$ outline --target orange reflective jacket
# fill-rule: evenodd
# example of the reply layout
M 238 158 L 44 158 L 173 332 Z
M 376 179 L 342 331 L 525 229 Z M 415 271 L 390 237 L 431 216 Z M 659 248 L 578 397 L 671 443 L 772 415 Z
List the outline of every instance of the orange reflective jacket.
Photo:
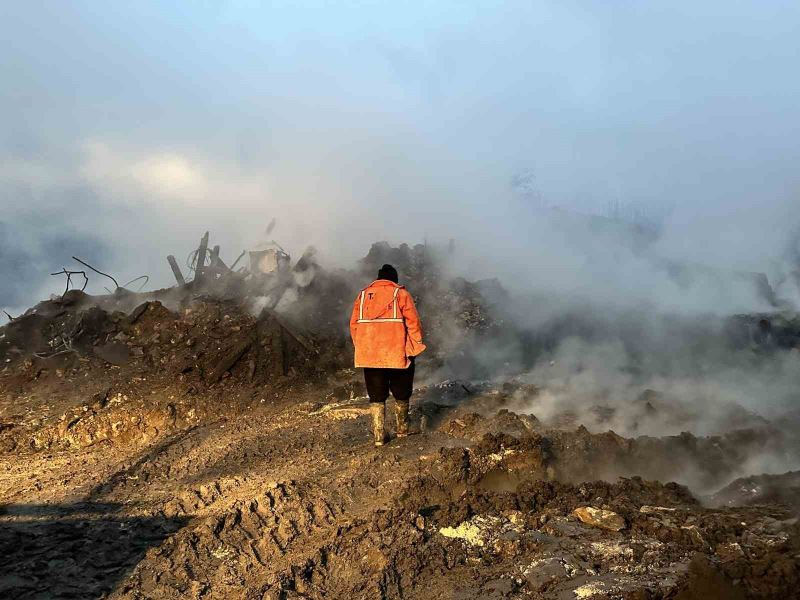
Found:
M 351 337 L 355 346 L 355 367 L 406 368 L 410 366 L 409 357 L 416 356 L 422 353 L 426 347 L 422 342 L 422 330 L 419 316 L 410 293 L 403 287 L 391 281 L 381 279 L 375 281 L 362 291 L 355 300 L 350 322 Z

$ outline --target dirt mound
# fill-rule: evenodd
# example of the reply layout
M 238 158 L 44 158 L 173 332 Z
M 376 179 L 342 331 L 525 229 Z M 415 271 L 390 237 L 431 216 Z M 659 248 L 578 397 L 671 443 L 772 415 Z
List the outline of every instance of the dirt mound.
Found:
M 434 386 L 424 391 L 419 410 L 427 414 L 429 425 L 445 433 L 474 441 L 480 440 L 487 432 L 500 431 L 519 437 L 544 435 L 552 459 L 549 466 L 561 481 L 579 482 L 594 477 L 609 479 L 639 475 L 662 481 L 678 480 L 684 482 L 699 493 L 712 493 L 740 475 L 744 464 L 797 455 L 797 440 L 785 429 L 778 429 L 762 419 L 755 421 L 756 427 L 732 430 L 716 436 L 696 436 L 688 432 L 673 436 L 653 436 L 623 437 L 610 430 L 600 433 L 591 433 L 583 424 L 570 429 L 561 418 L 543 422 L 531 414 L 516 414 L 506 407 L 519 406 L 519 394 L 537 394 L 536 388 L 513 383 L 475 386 L 471 389 L 454 381 L 444 386 Z M 455 404 L 450 403 L 453 396 L 461 399 Z
M 13 401 L 3 408 L 0 448 L 15 449 L 81 448 L 103 442 L 124 443 L 146 443 L 163 433 L 190 426 L 229 410 L 231 397 L 271 395 L 262 388 L 282 389 L 302 375 L 308 384 L 321 375 L 316 346 L 268 308 L 255 318 L 237 302 L 206 298 L 192 300 L 173 312 L 158 301 L 144 301 L 127 313 L 102 309 L 105 300 L 71 293 L 75 301 L 52 300 L 40 305 L 37 313 L 27 314 L 5 327 L 6 364 L 0 375 L 0 382 Z M 220 403 L 214 390 L 224 386 L 228 400 Z
M 173 375 L 195 371 L 209 383 L 216 383 L 243 358 L 250 368 L 249 378 L 263 382 L 270 377 L 308 369 L 308 357 L 317 353 L 311 343 L 268 308 L 255 318 L 238 302 L 204 297 L 187 301 L 173 312 L 158 301 L 144 301 L 127 313 L 102 309 L 103 300 L 84 295 L 78 303 L 56 299 L 39 305 L 36 311 L 22 316 L 3 328 L 4 353 L 0 356 L 13 363 L 13 357 L 26 358 L 28 368 L 35 362 L 58 360 L 49 364 L 76 365 L 75 359 L 98 360 L 121 368 L 137 358 L 153 370 L 167 369 Z
M 743 506 L 763 504 L 782 504 L 793 507 L 800 511 L 800 471 L 795 471 L 777 475 L 768 474 L 739 478 L 708 498 L 708 503 L 714 506 Z

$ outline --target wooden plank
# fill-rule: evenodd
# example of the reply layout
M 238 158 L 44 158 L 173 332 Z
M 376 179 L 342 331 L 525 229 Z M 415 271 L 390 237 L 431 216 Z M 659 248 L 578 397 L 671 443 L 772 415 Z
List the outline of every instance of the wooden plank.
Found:
M 308 352 L 315 355 L 318 354 L 312 344 L 302 335 L 295 331 L 272 310 L 265 307 L 262 312 L 262 316 L 266 314 L 273 318 L 276 323 L 282 328 L 285 333 Z
M 220 253 L 220 246 L 216 244 L 213 248 L 211 253 L 210 266 L 220 269 L 227 270 L 228 268 L 226 264 L 222 261 L 219 255 Z
M 222 378 L 226 371 L 230 370 L 250 348 L 254 341 L 254 337 L 248 337 L 233 346 L 217 363 L 213 369 L 209 374 L 208 379 L 209 383 L 216 383 Z
M 177 281 L 180 286 L 185 286 L 186 282 L 181 271 L 179 266 L 174 256 L 170 254 L 167 258 L 168 262 Z
M 196 261 L 195 270 L 195 277 L 194 279 L 195 283 L 201 283 L 203 278 L 203 272 L 207 250 L 208 248 L 209 233 L 207 230 L 201 239 Z
M 135 307 L 128 317 L 128 324 L 131 325 L 135 323 L 144 313 L 150 305 L 149 300 Z

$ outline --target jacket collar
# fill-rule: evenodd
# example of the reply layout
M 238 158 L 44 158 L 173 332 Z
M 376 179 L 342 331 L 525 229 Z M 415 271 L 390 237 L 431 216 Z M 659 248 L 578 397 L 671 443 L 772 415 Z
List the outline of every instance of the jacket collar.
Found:
M 405 286 L 403 286 L 386 279 L 379 279 L 372 282 L 369 287 L 388 286 L 401 288 Z

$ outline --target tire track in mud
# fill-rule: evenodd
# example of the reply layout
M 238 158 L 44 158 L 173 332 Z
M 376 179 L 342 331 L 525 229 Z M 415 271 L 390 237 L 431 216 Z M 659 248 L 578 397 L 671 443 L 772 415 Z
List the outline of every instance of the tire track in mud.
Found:
M 416 438 L 389 456 L 376 451 L 369 442 L 368 429 L 363 422 L 337 423 L 302 416 L 289 432 L 303 432 L 307 441 L 310 427 L 324 432 L 310 439 L 327 440 L 327 444 L 315 444 L 311 447 L 320 454 L 312 460 L 286 456 L 284 430 L 276 428 L 285 460 L 232 487 L 224 479 L 199 490 L 188 492 L 164 504 L 165 515 L 194 513 L 194 522 L 147 555 L 129 582 L 119 590 L 119 597 L 179 598 L 184 594 L 196 594 L 222 598 L 244 596 L 242 590 L 261 598 L 273 592 L 307 586 L 307 576 L 320 581 L 328 577 L 320 569 L 327 555 L 339 555 L 334 549 L 343 532 L 361 531 L 380 507 L 391 501 L 393 495 L 386 490 L 386 483 L 395 481 L 395 489 L 402 488 L 406 479 L 418 476 L 421 438 Z M 303 479 L 267 483 L 266 478 L 289 470 L 303 473 Z M 251 446 L 258 435 L 247 435 L 237 438 L 245 448 Z M 437 445 L 426 440 L 422 448 L 431 451 Z M 404 462 L 397 457 L 405 454 Z
M 237 532 L 242 521 L 251 538 L 270 537 L 284 553 L 293 539 L 327 522 L 337 509 L 319 493 L 295 492 L 296 484 L 267 483 L 299 458 L 287 452 L 287 447 L 303 447 L 302 443 L 287 444 L 284 436 L 305 437 L 311 427 L 308 422 L 288 427 L 281 414 L 268 414 L 238 419 L 234 424 L 217 422 L 187 430 L 161 439 L 157 444 L 120 462 L 112 460 L 126 447 L 102 449 L 95 447 L 91 455 L 108 475 L 101 484 L 91 486 L 85 494 L 78 494 L 85 505 L 114 507 L 110 521 L 125 527 L 141 522 L 198 523 L 199 531 L 208 526 L 220 540 L 230 531 Z M 309 448 L 331 458 L 343 453 L 350 456 L 368 437 L 367 429 L 354 436 L 351 428 L 343 435 L 326 433 L 319 438 L 328 444 L 313 444 Z M 259 453 L 281 458 L 242 477 L 234 475 L 222 478 L 205 474 L 211 465 L 234 472 L 243 459 L 260 458 Z M 331 469 L 335 461 L 319 457 L 313 463 L 306 458 L 295 468 L 313 475 L 314 469 Z M 60 462 L 67 456 L 79 470 L 85 450 L 53 454 Z M 54 507 L 48 528 L 62 529 L 63 513 L 72 509 Z M 20 561 L 22 583 L 36 580 L 35 567 Z M 131 567 L 130 560 L 117 553 L 119 564 L 112 566 L 105 560 L 104 568 L 122 572 Z M 40 470 L 51 455 L 38 454 L 30 459 Z M 95 530 L 94 525 L 82 518 L 75 531 Z M 258 562 L 259 553 L 269 552 L 255 544 L 250 555 Z M 243 539 L 239 533 L 231 533 L 234 547 Z M 83 565 L 89 578 L 94 577 L 91 565 Z M 86 593 L 94 596 L 93 587 L 84 583 Z M 219 461 L 230 454 L 236 455 L 231 462 Z M 262 497 L 261 491 L 268 488 L 277 490 Z M 312 504 L 302 504 L 305 497 L 313 497 Z M 309 509 L 319 512 L 308 521 Z M 287 412 L 296 420 L 298 416 L 295 410 Z M 109 522 L 104 516 L 96 522 Z M 265 517 L 264 506 L 270 507 Z
M 799 549 L 797 527 L 785 513 L 750 509 L 726 512 L 702 509 L 684 487 L 632 479 L 615 484 L 599 482 L 577 485 L 547 481 L 547 452 L 539 435 L 521 439 L 494 433 L 464 448 L 438 433 L 391 444 L 380 452 L 362 445 L 360 455 L 331 469 L 311 469 L 303 479 L 271 484 L 267 492 L 215 510 L 149 553 L 117 597 L 179 598 L 182 594 L 211 598 L 359 598 L 451 598 L 458 591 L 466 598 L 567 597 L 633 597 L 664 598 L 714 579 L 722 593 L 734 593 L 731 582 L 736 578 L 747 591 L 762 588 L 764 597 L 777 597 L 798 582 L 790 556 Z M 594 504 L 622 515 L 627 526 L 624 532 L 606 532 L 581 523 L 571 514 L 575 508 Z M 748 560 L 771 573 L 772 586 L 763 587 L 763 571 L 747 571 Z M 504 472 L 514 484 L 510 489 L 497 483 Z M 750 531 L 738 523 L 750 522 Z
M 86 496 L 86 501 L 95 501 L 101 498 L 130 478 L 138 478 L 137 474 L 147 465 L 154 464 L 163 456 L 174 451 L 176 447 L 180 448 L 185 440 L 200 428 L 195 426 L 181 432 L 167 436 L 165 440 L 148 449 L 136 460 L 128 466 L 124 466 L 118 470 L 106 481 L 92 489 Z
M 201 515 L 219 501 L 230 504 L 234 499 L 256 494 L 268 482 L 298 477 L 318 479 L 317 471 L 334 470 L 351 459 L 361 442 L 358 438 L 369 435 L 354 423 L 346 432 L 327 426 L 320 428 L 317 421 L 307 419 L 304 414 L 290 410 L 271 414 L 215 422 L 173 437 L 131 461 L 124 462 L 107 485 L 96 489 L 89 495 L 93 499 L 129 501 L 133 498 L 145 498 L 166 515 Z
M 328 472 L 317 473 L 313 480 L 346 483 L 343 491 L 305 482 L 274 484 L 281 490 L 280 499 L 297 494 L 302 502 L 275 502 L 269 491 L 271 521 L 256 517 L 258 529 L 248 526 L 263 504 L 258 498 L 240 502 L 203 519 L 199 524 L 177 534 L 157 552 L 151 552 L 137 570 L 136 581 L 128 583 L 126 590 L 146 590 L 146 597 L 178 597 L 189 592 L 212 597 L 252 597 L 279 598 L 294 593 L 313 598 L 356 596 L 402 598 L 417 576 L 433 568 L 446 572 L 467 561 L 463 549 L 445 542 L 431 530 L 426 533 L 424 517 L 420 518 L 420 496 L 430 501 L 415 485 L 425 480 L 424 488 L 439 489 L 438 499 L 452 505 L 462 503 L 458 495 L 468 482 L 478 482 L 504 458 L 488 446 L 474 453 L 462 448 L 439 451 L 441 439 L 432 438 L 411 438 L 406 445 L 380 454 L 369 448 L 363 456 Z M 298 551 L 282 542 L 288 536 L 280 531 L 280 522 L 294 535 L 304 538 Z M 321 502 L 328 519 L 306 519 L 306 513 Z M 253 539 L 272 539 L 278 547 L 251 546 Z M 225 577 L 219 580 L 219 569 L 225 570 Z M 431 470 L 438 476 L 424 475 Z M 333 497 L 338 499 L 331 509 Z
M 160 547 L 149 552 L 114 598 L 137 598 L 141 597 L 168 598 L 201 597 L 208 594 L 212 597 L 226 598 L 241 597 L 242 590 L 274 585 L 280 573 L 309 548 L 315 548 L 314 539 L 329 534 L 338 516 L 342 514 L 342 505 L 330 494 L 307 484 L 288 481 L 272 483 L 265 492 L 248 500 L 238 500 L 228 509 L 201 519 L 170 538 Z

